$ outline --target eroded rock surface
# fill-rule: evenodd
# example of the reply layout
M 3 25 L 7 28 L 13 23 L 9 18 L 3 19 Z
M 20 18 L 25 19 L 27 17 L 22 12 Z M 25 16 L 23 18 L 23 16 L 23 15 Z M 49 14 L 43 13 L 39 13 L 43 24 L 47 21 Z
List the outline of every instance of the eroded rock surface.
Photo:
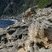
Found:
M 20 17 L 18 21 L 17 16 L 16 18 L 17 20 L 15 24 L 8 27 L 9 28 L 3 29 L 0 28 L 0 52 L 52 52 L 52 8 L 46 8 L 40 9 L 36 9 L 36 12 L 34 7 L 32 12 L 32 9 L 31 8 L 29 9 L 25 12 L 19 15 L 22 15 L 20 16 L 21 18 Z M 35 12 L 36 13 L 33 12 L 34 10 Z

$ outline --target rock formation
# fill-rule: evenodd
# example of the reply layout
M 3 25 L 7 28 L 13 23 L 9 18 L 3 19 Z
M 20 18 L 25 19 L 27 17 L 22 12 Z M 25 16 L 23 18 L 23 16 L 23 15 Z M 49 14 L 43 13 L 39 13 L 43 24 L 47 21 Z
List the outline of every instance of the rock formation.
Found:
M 18 16 L 15 18 L 13 18 L 17 20 L 15 24 L 8 27 L 4 29 L 0 28 L 0 52 L 5 52 L 3 51 L 8 52 L 52 52 L 52 8 L 48 7 L 50 8 L 45 8 L 41 9 L 37 8 L 36 11 L 33 7 L 33 9 L 35 12 L 35 14 L 32 10 L 32 8 L 26 11 Z M 18 19 L 17 17 L 18 17 L 20 18 Z M 30 12 L 30 16 L 29 14 Z

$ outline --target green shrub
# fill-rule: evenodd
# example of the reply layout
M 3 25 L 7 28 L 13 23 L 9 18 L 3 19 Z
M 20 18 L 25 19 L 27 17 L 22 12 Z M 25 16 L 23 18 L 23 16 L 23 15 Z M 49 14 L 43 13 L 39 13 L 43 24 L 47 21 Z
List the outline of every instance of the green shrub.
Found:
M 42 8 L 46 6 L 52 2 L 51 0 L 39 0 L 38 5 L 38 7 Z

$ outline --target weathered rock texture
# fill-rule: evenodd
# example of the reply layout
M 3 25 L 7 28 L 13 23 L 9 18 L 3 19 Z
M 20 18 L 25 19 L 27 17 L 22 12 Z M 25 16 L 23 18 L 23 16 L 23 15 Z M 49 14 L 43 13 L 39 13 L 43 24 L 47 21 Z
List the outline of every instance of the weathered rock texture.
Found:
M 20 18 L 18 19 L 16 16 L 17 22 L 14 24 L 16 25 L 12 25 L 5 29 L 1 29 L 0 36 L 0 52 L 52 52 L 52 9 L 50 8 L 36 9 L 35 11 L 35 8 L 29 8 L 27 11 L 19 15 L 21 16 L 17 16 Z

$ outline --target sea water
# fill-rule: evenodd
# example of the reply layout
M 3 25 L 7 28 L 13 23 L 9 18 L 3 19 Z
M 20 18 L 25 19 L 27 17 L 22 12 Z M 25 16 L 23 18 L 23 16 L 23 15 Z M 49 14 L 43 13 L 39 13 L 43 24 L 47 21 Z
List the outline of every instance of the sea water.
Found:
M 0 28 L 5 28 L 15 23 L 15 22 L 11 20 L 7 20 L 4 19 L 0 20 Z

